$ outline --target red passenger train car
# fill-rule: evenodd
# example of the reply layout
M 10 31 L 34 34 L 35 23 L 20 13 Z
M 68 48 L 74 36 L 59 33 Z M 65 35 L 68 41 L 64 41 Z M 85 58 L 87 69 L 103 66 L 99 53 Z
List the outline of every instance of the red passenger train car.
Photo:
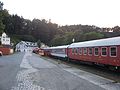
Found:
M 79 60 L 90 62 L 97 64 L 101 64 L 103 65 L 111 67 L 109 68 L 113 68 L 113 67 L 117 69 L 120 69 L 120 37 L 115 37 L 111 38 L 103 39 L 88 41 L 76 43 L 71 44 L 68 48 L 68 56 L 70 59 Z
M 39 55 L 44 56 L 50 56 L 50 48 L 49 47 L 47 48 L 40 48 L 39 51 Z

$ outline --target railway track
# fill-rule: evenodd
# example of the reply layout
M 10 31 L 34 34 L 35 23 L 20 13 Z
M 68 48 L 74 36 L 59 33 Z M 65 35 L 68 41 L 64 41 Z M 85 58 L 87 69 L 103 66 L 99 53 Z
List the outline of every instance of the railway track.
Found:
M 67 62 L 63 60 L 55 59 L 48 57 L 41 57 L 43 58 L 50 61 L 51 62 L 55 64 L 65 64 L 71 67 L 74 67 L 78 69 L 83 70 L 87 72 L 89 72 L 97 75 L 108 79 L 114 80 L 114 83 L 120 83 L 120 72 L 117 72 L 109 70 L 107 68 L 100 66 L 94 65 L 90 65 L 78 62 L 73 61 L 69 62 Z
M 73 62 L 69 62 L 71 63 L 66 63 L 69 65 L 77 68 L 91 73 L 101 76 L 108 79 L 114 80 L 116 82 L 120 82 L 120 72 L 117 72 L 109 70 L 107 68 L 100 66 L 94 65 L 90 65 Z

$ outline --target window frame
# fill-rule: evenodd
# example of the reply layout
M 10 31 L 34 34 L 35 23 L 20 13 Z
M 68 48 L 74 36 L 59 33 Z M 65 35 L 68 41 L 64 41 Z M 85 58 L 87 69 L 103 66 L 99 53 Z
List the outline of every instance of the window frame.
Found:
M 99 56 L 99 47 L 95 47 L 94 49 L 94 56 Z M 98 49 L 98 54 L 95 53 L 96 50 L 95 49 Z
M 87 48 L 85 46 L 83 49 L 83 55 L 87 55 Z M 86 52 L 85 54 L 85 50 L 86 48 Z
M 79 55 L 82 55 L 82 48 L 79 48 Z
M 6 41 L 4 37 L 2 40 L 2 41 Z
M 101 47 L 101 51 L 101 56 L 107 56 L 107 47 Z M 103 51 L 102 49 L 105 48 L 106 50 L 106 55 L 103 55 L 102 52 L 103 54 L 102 50 Z
M 109 49 L 109 53 L 110 57 L 117 57 L 117 46 L 111 46 Z M 111 48 L 112 48 L 115 47 L 116 49 L 116 56 L 111 56 Z
M 77 55 L 79 55 L 79 48 L 77 48 Z
M 74 54 L 74 48 L 72 48 L 72 54 Z
M 78 53 L 78 48 L 74 48 L 74 51 L 77 56 Z
M 88 49 L 88 55 L 91 56 L 93 55 L 93 49 L 94 48 L 90 47 Z M 91 52 L 90 54 L 90 49 L 92 49 Z

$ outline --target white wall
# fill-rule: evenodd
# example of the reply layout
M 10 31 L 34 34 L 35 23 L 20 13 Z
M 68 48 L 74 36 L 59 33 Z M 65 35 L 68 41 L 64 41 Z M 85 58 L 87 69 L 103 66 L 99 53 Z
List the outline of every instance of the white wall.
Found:
M 8 45 L 10 45 L 10 38 L 8 37 L 7 36 L 5 33 L 3 33 L 1 39 L 1 44 Z

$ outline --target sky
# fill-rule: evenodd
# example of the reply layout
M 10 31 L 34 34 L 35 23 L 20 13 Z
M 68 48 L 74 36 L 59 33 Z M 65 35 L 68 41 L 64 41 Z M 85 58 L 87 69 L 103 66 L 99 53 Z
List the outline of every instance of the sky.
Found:
M 44 19 L 49 20 L 50 18 L 52 23 L 56 23 L 59 25 L 75 25 L 79 24 L 86 25 L 94 25 L 100 27 L 109 27 L 120 26 L 120 0 L 0 0 L 1 1 L 4 3 L 4 8 L 8 10 L 10 14 L 16 14 L 20 16 L 23 16 L 23 18 L 33 20 L 34 18 L 41 19 L 39 20 Z

